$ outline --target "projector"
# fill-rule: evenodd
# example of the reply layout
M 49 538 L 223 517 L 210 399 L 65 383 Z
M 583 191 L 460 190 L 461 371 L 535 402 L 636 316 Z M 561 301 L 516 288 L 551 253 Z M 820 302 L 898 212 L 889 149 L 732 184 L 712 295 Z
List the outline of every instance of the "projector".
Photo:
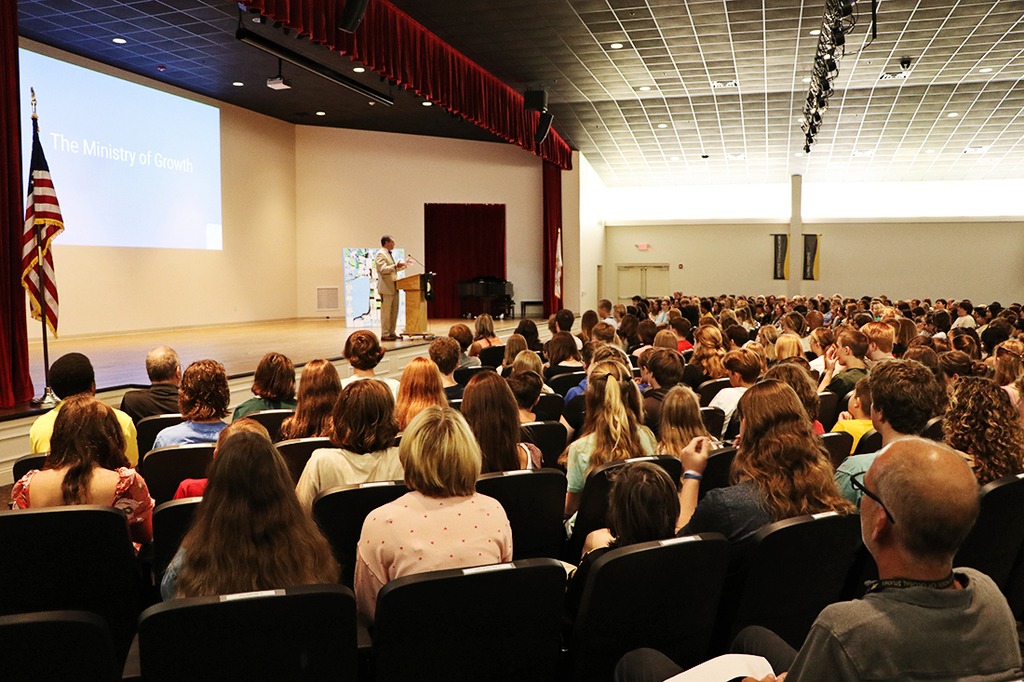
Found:
M 266 84 L 268 88 L 276 90 L 284 90 L 292 88 L 290 82 L 281 76 L 267 78 Z

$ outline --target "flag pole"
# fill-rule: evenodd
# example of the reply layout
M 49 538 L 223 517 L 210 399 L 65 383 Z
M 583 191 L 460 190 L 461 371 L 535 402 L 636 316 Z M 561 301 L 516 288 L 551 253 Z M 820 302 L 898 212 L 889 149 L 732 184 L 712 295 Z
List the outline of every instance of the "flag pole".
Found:
M 37 223 L 34 227 L 36 239 L 37 259 L 37 270 L 40 284 L 39 291 L 39 299 L 41 310 L 41 316 L 45 388 L 42 396 L 32 399 L 31 404 L 36 406 L 51 407 L 57 404 L 58 400 L 49 384 L 49 367 L 48 344 L 46 284 L 44 261 L 42 227 Z M 32 120 L 37 121 L 36 102 L 34 87 L 31 91 Z

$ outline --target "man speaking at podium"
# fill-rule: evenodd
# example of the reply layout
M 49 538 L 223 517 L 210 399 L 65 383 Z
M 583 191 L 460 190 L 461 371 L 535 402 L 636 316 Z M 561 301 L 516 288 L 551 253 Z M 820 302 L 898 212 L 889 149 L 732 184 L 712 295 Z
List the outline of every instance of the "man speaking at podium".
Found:
M 397 340 L 396 330 L 399 302 L 396 283 L 399 271 L 406 269 L 406 260 L 400 260 L 396 262 L 391 252 L 395 245 L 394 239 L 389 235 L 383 235 L 381 239 L 382 248 L 375 257 L 375 264 L 378 274 L 378 291 L 381 297 L 381 341 L 392 341 Z

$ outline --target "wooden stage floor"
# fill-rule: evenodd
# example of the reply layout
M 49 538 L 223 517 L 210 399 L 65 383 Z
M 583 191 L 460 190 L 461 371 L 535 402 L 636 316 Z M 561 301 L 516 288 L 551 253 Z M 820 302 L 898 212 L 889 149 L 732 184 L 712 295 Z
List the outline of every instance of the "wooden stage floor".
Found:
M 183 368 L 195 360 L 211 358 L 223 363 L 230 377 L 251 374 L 262 356 L 273 351 L 285 354 L 298 366 L 317 358 L 340 359 L 348 335 L 360 328 L 347 328 L 342 319 L 293 319 L 287 320 L 209 327 L 185 328 L 104 336 L 51 339 L 48 349 L 51 363 L 65 353 L 80 352 L 89 357 L 96 371 L 97 391 L 103 391 L 131 385 L 149 386 L 145 368 L 145 358 L 148 351 L 156 346 L 168 345 L 178 352 Z M 30 342 L 30 370 L 36 395 L 40 395 L 44 387 L 42 341 Z M 472 330 L 472 320 L 445 319 L 429 321 L 429 333 L 445 336 L 450 326 L 458 322 L 466 323 Z M 520 320 L 495 320 L 496 333 L 504 337 L 513 331 Z M 427 345 L 429 341 L 418 338 L 407 341 L 385 342 L 384 347 L 388 349 Z M 379 328 L 370 329 L 379 335 Z

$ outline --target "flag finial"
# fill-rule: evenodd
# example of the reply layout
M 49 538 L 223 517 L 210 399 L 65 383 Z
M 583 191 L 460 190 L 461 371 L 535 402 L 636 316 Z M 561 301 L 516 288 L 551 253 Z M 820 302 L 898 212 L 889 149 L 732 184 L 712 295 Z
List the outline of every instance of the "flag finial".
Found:
M 31 98 L 32 114 L 32 118 L 37 121 L 36 104 L 37 104 L 34 89 L 34 88 L 30 88 Z

